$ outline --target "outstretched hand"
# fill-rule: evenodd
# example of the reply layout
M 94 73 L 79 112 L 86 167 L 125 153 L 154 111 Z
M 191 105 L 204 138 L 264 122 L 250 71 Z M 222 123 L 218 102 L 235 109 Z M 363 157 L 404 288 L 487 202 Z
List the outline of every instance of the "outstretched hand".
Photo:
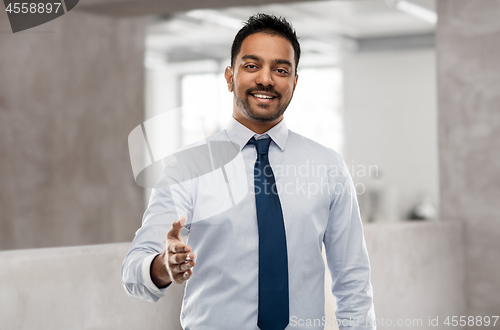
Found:
M 193 273 L 191 268 L 195 265 L 194 255 L 191 251 L 191 247 L 183 242 L 180 231 L 186 222 L 186 218 L 184 216 L 172 224 L 172 227 L 168 233 L 166 242 L 165 251 L 154 259 L 151 268 L 151 278 L 157 287 L 161 288 L 167 286 L 171 281 L 177 284 L 181 284 L 190 278 Z

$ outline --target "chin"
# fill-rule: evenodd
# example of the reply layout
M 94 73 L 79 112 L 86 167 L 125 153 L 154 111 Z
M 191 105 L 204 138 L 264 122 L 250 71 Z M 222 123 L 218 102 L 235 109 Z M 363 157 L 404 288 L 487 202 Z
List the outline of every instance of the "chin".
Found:
M 270 108 L 267 106 L 260 106 L 250 105 L 250 101 L 248 96 L 245 101 L 240 99 L 236 98 L 237 105 L 242 113 L 248 118 L 256 122 L 263 123 L 270 123 L 275 121 L 282 116 L 285 110 L 281 109 L 281 104 L 274 105 Z
M 260 114 L 253 111 L 248 113 L 249 117 L 256 121 L 261 122 L 272 122 L 278 119 L 282 114 L 283 113 L 276 113 L 270 114 L 268 113 L 264 114 Z

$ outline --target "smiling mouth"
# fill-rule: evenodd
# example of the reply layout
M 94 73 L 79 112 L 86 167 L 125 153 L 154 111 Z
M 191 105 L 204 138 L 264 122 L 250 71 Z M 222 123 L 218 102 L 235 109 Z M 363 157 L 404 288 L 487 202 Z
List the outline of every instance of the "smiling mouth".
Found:
M 255 93 L 257 94 L 252 94 L 252 96 L 253 96 L 260 99 L 271 99 L 275 98 L 275 96 L 260 94 L 259 94 Z
M 261 101 L 268 102 L 272 101 L 272 100 L 277 98 L 277 96 L 271 93 L 267 92 L 259 91 L 254 92 L 248 93 L 252 96 L 257 99 Z

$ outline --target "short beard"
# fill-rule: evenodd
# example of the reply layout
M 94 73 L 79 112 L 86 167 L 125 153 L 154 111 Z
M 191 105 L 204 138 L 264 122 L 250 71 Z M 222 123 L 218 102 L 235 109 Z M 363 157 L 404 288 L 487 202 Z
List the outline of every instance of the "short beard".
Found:
M 284 114 L 293 96 L 293 90 L 292 95 L 288 101 L 279 106 L 276 112 L 271 112 L 263 115 L 259 114 L 252 109 L 248 101 L 249 96 L 251 91 L 259 91 L 257 90 L 247 90 L 245 93 L 247 99 L 241 99 L 237 96 L 235 92 L 233 92 L 236 102 L 236 104 L 241 111 L 248 117 L 258 122 L 265 123 L 274 121 Z M 235 86 L 233 81 L 232 86 L 233 91 L 235 91 Z M 259 90 L 262 91 L 266 89 L 264 88 Z M 281 98 L 280 94 L 277 95 Z

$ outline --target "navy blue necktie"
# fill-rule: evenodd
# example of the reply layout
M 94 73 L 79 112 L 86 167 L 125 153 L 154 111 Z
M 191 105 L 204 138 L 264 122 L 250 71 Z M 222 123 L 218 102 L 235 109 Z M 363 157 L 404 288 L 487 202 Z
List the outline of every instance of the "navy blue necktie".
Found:
M 275 182 L 275 178 L 268 159 L 268 150 L 271 142 L 271 138 L 255 140 L 252 136 L 248 143 L 254 145 L 258 155 L 254 169 L 254 179 L 259 241 L 259 288 L 258 327 L 263 330 L 284 330 L 289 322 L 289 291 L 288 268 L 286 238 L 282 210 Z

